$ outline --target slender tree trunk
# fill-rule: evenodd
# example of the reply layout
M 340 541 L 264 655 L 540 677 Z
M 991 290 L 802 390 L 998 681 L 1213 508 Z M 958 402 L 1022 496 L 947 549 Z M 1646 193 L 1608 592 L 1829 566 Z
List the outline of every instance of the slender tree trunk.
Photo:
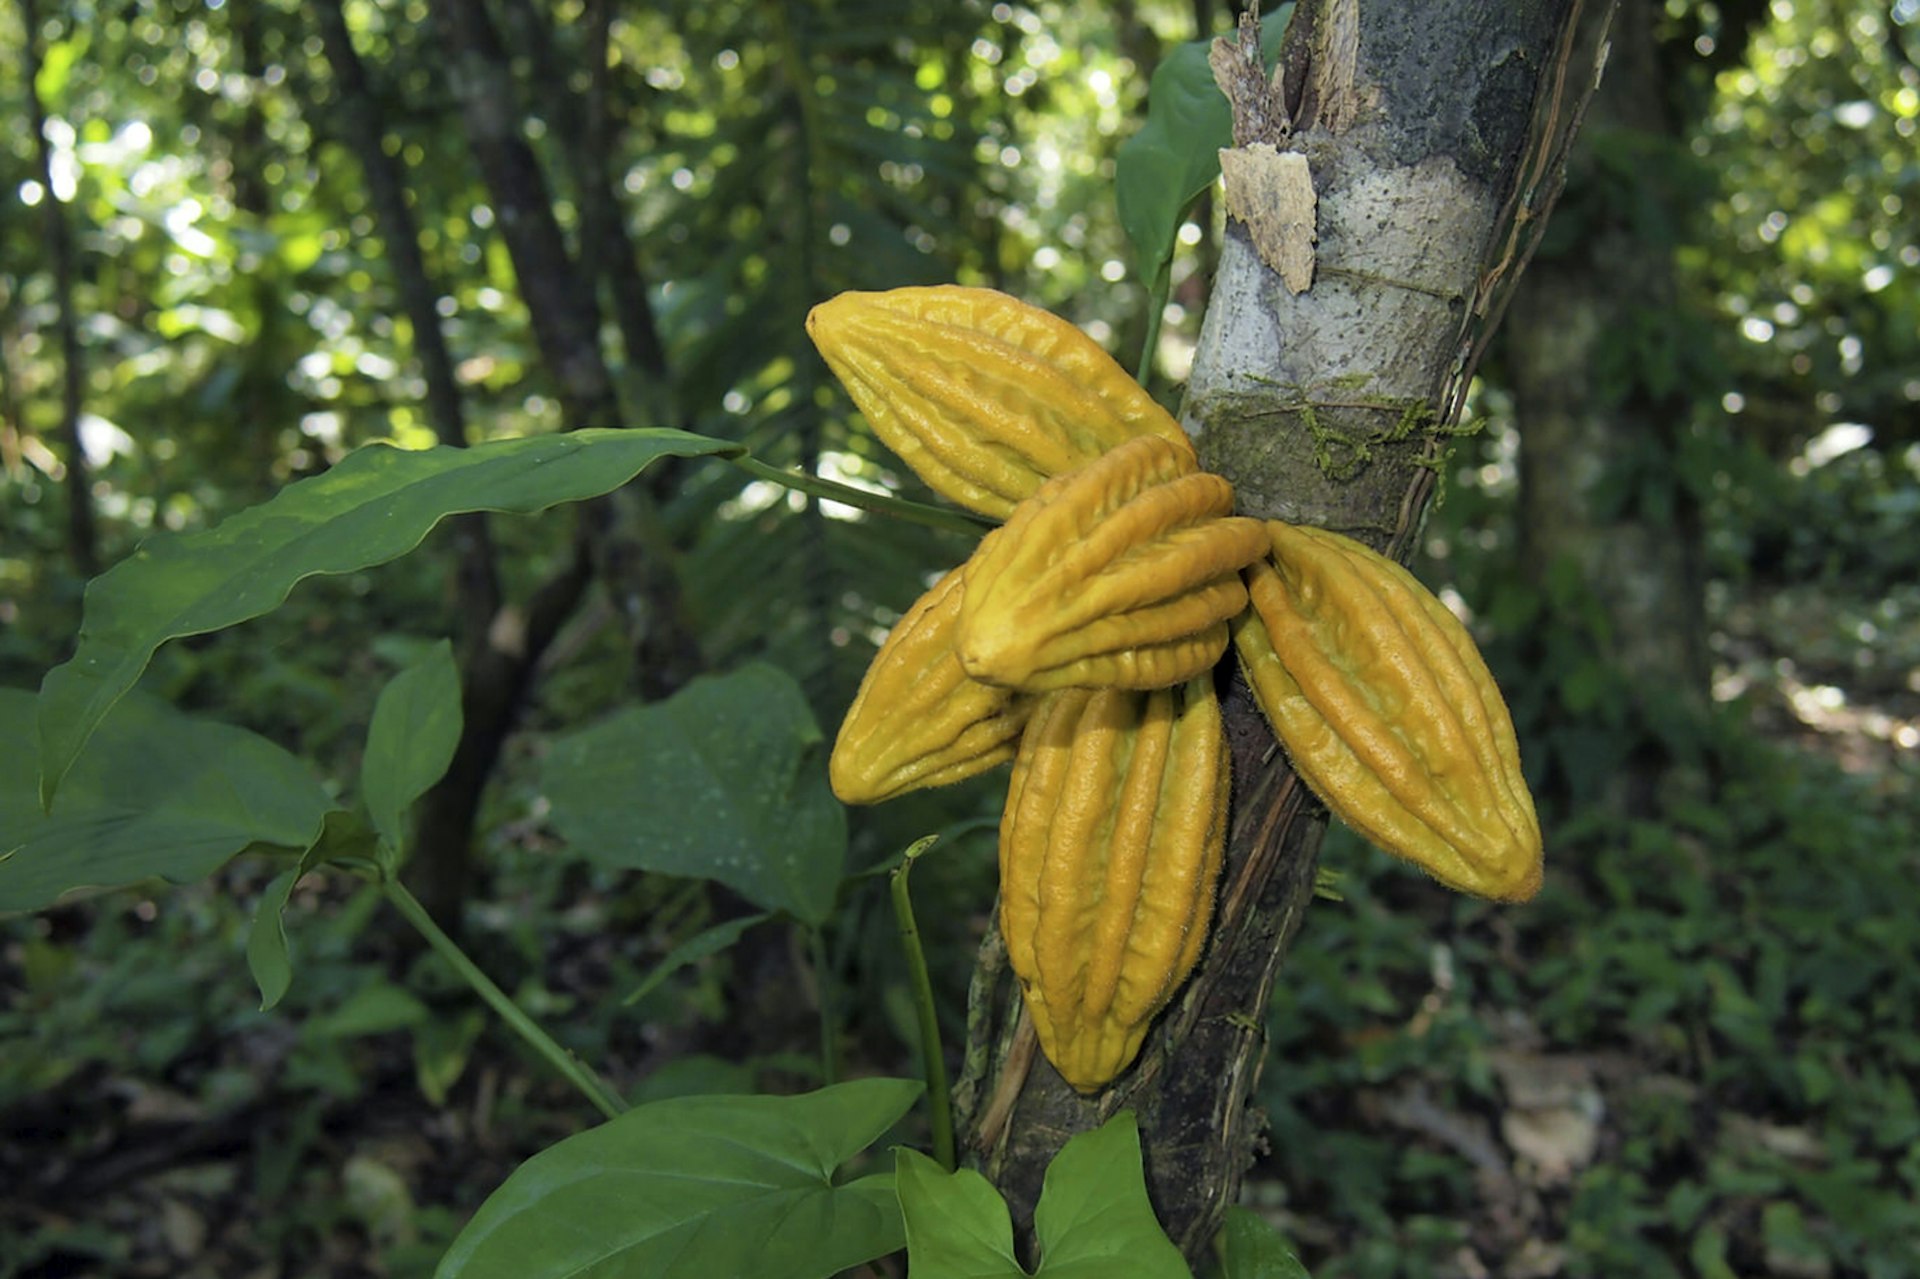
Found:
M 76 271 L 73 243 L 65 201 L 59 197 L 54 181 L 52 144 L 47 135 L 47 114 L 38 83 L 40 68 L 41 17 L 37 0 L 22 0 L 23 42 L 23 68 L 34 138 L 38 180 L 44 191 L 43 208 L 48 265 L 52 273 L 56 306 L 55 328 L 62 359 L 60 438 L 64 450 L 68 553 L 76 574 L 91 579 L 99 569 L 96 525 L 92 501 L 90 468 L 81 437 L 85 369 L 73 296 Z
M 15 347 L 16 340 L 15 313 L 16 294 L 7 284 L 0 284 L 0 474 L 15 484 L 24 479 L 23 436 L 25 427 L 24 406 L 21 398 Z
M 1236 146 L 1264 140 L 1304 153 L 1319 195 L 1317 264 L 1311 288 L 1294 296 L 1261 260 L 1242 221 L 1231 222 L 1183 413 L 1205 464 L 1235 482 L 1241 512 L 1334 528 L 1404 559 L 1410 550 L 1467 377 L 1539 228 L 1593 64 L 1570 66 L 1564 37 L 1576 0 L 1410 6 L 1395 0 L 1301 0 L 1287 41 L 1284 103 L 1276 102 L 1257 73 L 1235 103 Z M 1130 1106 L 1141 1123 L 1150 1196 L 1163 1224 L 1190 1259 L 1205 1251 L 1251 1160 L 1262 1122 L 1253 1101 L 1264 1062 L 1267 997 L 1311 893 L 1325 813 L 1291 773 L 1237 676 L 1225 707 L 1236 782 L 1216 926 L 1199 972 L 1155 1027 L 1137 1064 L 1097 1097 L 1077 1095 L 1038 1054 L 990 945 L 977 975 L 972 1071 L 960 1090 L 971 1144 L 1027 1231 L 1046 1165 L 1067 1138 Z M 1294 129 L 1276 128 L 1282 105 Z
M 698 651 L 681 617 L 678 588 L 652 504 L 635 496 L 623 507 L 617 495 L 581 506 L 571 564 L 536 591 L 516 625 L 491 627 L 486 642 L 472 644 L 462 677 L 465 726 L 448 774 L 423 798 L 416 823 L 412 873 L 421 899 L 448 926 L 455 925 L 472 876 L 471 845 L 482 795 L 510 730 L 537 677 L 542 657 L 594 578 L 602 580 L 625 619 L 639 654 L 642 690 L 656 696 L 677 686 L 699 666 Z M 519 129 L 519 112 L 505 49 L 484 4 L 469 0 L 435 0 L 430 9 L 450 58 L 449 77 L 480 175 L 489 192 L 543 362 L 557 382 L 566 427 L 617 426 L 624 420 L 613 380 L 600 347 L 600 311 L 593 291 L 567 249 L 539 162 Z
M 468 438 L 462 399 L 436 303 L 441 291 L 425 266 L 414 216 L 406 198 L 406 177 L 399 157 L 386 151 L 379 107 L 350 34 L 339 0 L 322 0 L 311 9 L 319 27 L 338 96 L 337 116 L 347 141 L 360 162 L 396 290 L 411 331 L 413 349 L 422 366 L 426 413 L 440 444 L 465 448 Z M 452 520 L 451 534 L 458 561 L 458 607 L 465 644 L 488 642 L 489 628 L 501 604 L 500 585 L 486 515 L 477 513 Z
M 537 106 L 552 116 L 556 135 L 580 208 L 580 241 L 584 256 L 596 264 L 595 276 L 605 284 L 612 317 L 628 359 L 644 376 L 644 399 L 665 401 L 669 387 L 667 362 L 633 244 L 627 234 L 612 176 L 613 139 L 609 109 L 609 30 L 612 16 L 607 0 L 589 0 L 580 21 L 585 28 L 585 53 L 588 77 L 586 93 L 578 98 L 566 88 L 569 81 L 547 23 L 530 0 L 505 0 L 506 25 L 531 62 L 534 83 L 543 87 Z M 676 420 L 669 404 L 653 404 L 658 425 Z
M 465 0 L 436 0 L 430 8 L 449 53 L 449 74 L 478 169 L 492 198 L 499 230 L 513 261 L 520 290 L 529 310 L 533 335 L 546 366 L 558 381 L 568 427 L 618 425 L 622 415 L 599 343 L 600 318 L 594 294 L 570 258 L 539 162 L 519 129 L 520 114 L 506 52 L 484 4 Z
M 1505 342 L 1523 445 L 1520 457 L 1523 566 L 1536 592 L 1545 599 L 1555 575 L 1571 568 L 1599 606 L 1608 635 L 1589 637 L 1600 659 L 1632 673 L 1631 696 L 1643 743 L 1609 778 L 1603 799 L 1624 814 L 1644 815 L 1654 807 L 1656 786 L 1672 774 L 1672 761 L 1653 745 L 1665 717 L 1705 711 L 1709 678 L 1704 601 L 1702 534 L 1697 503 L 1674 471 L 1691 410 L 1681 377 L 1666 386 L 1650 386 L 1639 363 L 1619 356 L 1633 335 L 1680 334 L 1672 227 L 1686 222 L 1685 209 L 1637 224 L 1626 202 L 1601 198 L 1602 184 L 1621 181 L 1576 158 L 1571 183 L 1585 199 L 1582 236 L 1537 264 L 1513 303 L 1517 321 Z M 1652 5 L 1624 5 L 1613 35 L 1606 82 L 1595 98 L 1591 139 L 1606 135 L 1637 153 L 1653 155 L 1680 146 L 1667 84 L 1660 73 Z M 1650 477 L 1653 489 L 1619 500 L 1620 476 L 1629 470 Z
M 220 164 L 235 209 L 247 216 L 243 224 L 254 234 L 270 234 L 274 207 L 273 190 L 264 177 L 274 148 L 267 130 L 264 98 L 268 91 L 261 22 L 271 16 L 262 5 L 228 5 L 222 14 L 227 23 L 229 54 L 249 89 L 235 101 L 221 101 L 217 111 L 222 131 L 212 140 L 221 152 Z M 288 330 L 297 323 L 286 303 L 288 281 L 271 254 L 242 268 L 243 286 L 256 321 L 237 357 L 239 375 L 233 391 L 235 415 L 239 421 L 262 423 L 285 421 L 293 407 L 286 376 L 293 345 Z M 271 476 L 283 459 L 275 430 L 236 431 L 235 446 L 244 450 L 253 475 Z

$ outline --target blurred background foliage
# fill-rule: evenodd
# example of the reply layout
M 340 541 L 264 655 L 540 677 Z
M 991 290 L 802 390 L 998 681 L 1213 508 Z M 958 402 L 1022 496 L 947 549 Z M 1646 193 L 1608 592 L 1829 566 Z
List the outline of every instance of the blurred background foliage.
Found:
M 1636 288 L 1582 354 L 1582 411 L 1620 406 L 1580 453 L 1552 455 L 1530 420 L 1525 326 L 1486 368 L 1417 569 L 1472 621 L 1511 700 L 1549 830 L 1549 887 L 1535 906 L 1503 910 L 1448 897 L 1347 835 L 1327 847 L 1340 900 L 1318 903 L 1275 992 L 1263 1100 L 1274 1135 L 1246 1190 L 1321 1275 L 1920 1275 L 1919 839 L 1920 715 L 1920 5 L 1911 0 L 1627 0 L 1662 119 L 1596 116 L 1530 285 L 1577 303 L 1618 275 Z M 543 346 L 501 217 L 529 197 L 482 174 L 459 80 L 475 68 L 423 0 L 44 0 L 0 12 L 0 683 L 30 688 L 71 646 L 87 564 L 110 565 L 155 533 L 206 526 L 374 439 L 433 444 L 429 373 L 404 290 L 427 281 L 471 439 L 584 425 L 674 425 L 745 441 L 768 462 L 923 497 L 854 415 L 804 338 L 806 309 L 840 290 L 956 280 L 999 287 L 1070 316 L 1132 366 L 1148 325 L 1112 205 L 1113 152 L 1140 120 L 1149 73 L 1173 45 L 1229 23 L 1220 2 L 494 0 L 501 114 L 530 148 L 615 390 L 594 423 L 565 420 L 571 385 Z M 259 1014 L 239 956 L 264 869 L 240 863 L 211 888 L 108 894 L 0 929 L 0 1274 L 424 1275 L 466 1212 L 522 1156 L 585 1122 L 577 1107 L 346 882 L 307 880 L 295 898 L 302 973 L 284 1009 Z M 878 883 L 853 881 L 823 959 L 779 922 L 622 1003 L 673 946 L 746 908 L 703 886 L 587 868 L 551 830 L 538 767 L 552 735 L 660 688 L 640 630 L 666 612 L 689 639 L 679 676 L 768 659 L 801 680 L 823 725 L 835 725 L 877 640 L 964 539 L 869 517 L 712 466 L 682 468 L 637 516 L 653 577 L 638 622 L 614 570 L 562 617 L 477 805 L 474 876 L 458 916 L 482 965 L 632 1095 L 813 1084 L 818 963 L 829 968 L 851 1069 L 909 1070 L 912 1014 Z M 179 702 L 266 731 L 345 784 L 379 683 L 426 640 L 471 626 L 454 537 L 396 568 L 308 586 L 271 618 L 165 651 L 148 684 Z M 873 866 L 928 830 L 950 836 L 914 878 L 951 1042 L 958 1042 L 973 947 L 991 915 L 994 781 L 854 813 L 849 868 Z M 1682 549 L 1678 584 L 1699 615 L 1696 687 L 1654 697 L 1628 631 L 1661 624 L 1608 594 L 1665 554 Z M 1152 389 L 1177 404 L 1220 231 L 1205 201 L 1182 232 Z M 492 523 L 498 625 L 514 625 L 570 548 L 564 519 Z M 1591 559 L 1546 556 L 1548 519 L 1524 499 L 1532 462 L 1579 467 Z M 370 107 L 417 231 L 418 272 L 399 263 L 350 120 Z M 328 12 L 344 17 L 366 83 L 347 78 L 322 34 Z

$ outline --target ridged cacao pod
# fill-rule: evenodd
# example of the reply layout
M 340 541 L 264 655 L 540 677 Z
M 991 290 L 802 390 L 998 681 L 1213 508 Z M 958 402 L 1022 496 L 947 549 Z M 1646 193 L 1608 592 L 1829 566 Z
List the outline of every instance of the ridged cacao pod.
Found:
M 1000 927 L 1043 1051 L 1068 1082 L 1081 1091 L 1098 1090 L 1132 1062 L 1152 1021 L 1194 967 L 1206 936 L 1224 844 L 1229 767 L 1220 711 L 1208 674 L 1176 687 L 1148 692 L 1111 689 L 1058 691 L 1041 698 L 1021 740 L 1000 832 Z
M 1520 765 L 1516 736 L 1504 700 L 1466 628 L 1411 573 L 1356 541 L 1319 529 L 1268 522 L 1273 557 L 1248 569 L 1252 609 L 1234 625 L 1235 645 L 1252 690 L 1303 781 L 1345 822 L 1387 851 L 1412 862 L 1449 887 L 1494 900 L 1525 900 L 1537 891 L 1542 879 L 1542 836 Z
M 911 790 L 956 782 L 984 771 L 1012 757 L 1034 699 L 974 681 L 962 670 L 952 644 L 962 597 L 963 574 L 958 568 L 945 575 L 917 601 L 890 633 L 869 668 L 842 725 L 829 761 L 830 782 L 837 797 L 849 804 L 877 803 Z
M 1227 621 L 1245 608 L 1246 595 L 1238 570 L 1266 552 L 1267 538 L 1259 521 L 1231 517 L 1233 494 L 1227 480 L 1197 470 L 1190 450 L 1153 435 L 1125 442 L 1076 472 L 1047 481 L 969 560 L 957 645 L 962 667 L 976 679 L 1033 692 L 1069 687 L 1155 688 L 1178 683 L 1214 666 L 1228 643 Z
M 876 293 L 846 292 L 812 309 L 806 326 L 817 348 L 880 438 L 937 493 L 971 510 L 1002 520 L 1049 477 L 1079 468 L 1126 439 L 1153 434 L 1192 454 L 1179 425 L 1091 339 L 1069 322 L 992 290 L 939 285 Z

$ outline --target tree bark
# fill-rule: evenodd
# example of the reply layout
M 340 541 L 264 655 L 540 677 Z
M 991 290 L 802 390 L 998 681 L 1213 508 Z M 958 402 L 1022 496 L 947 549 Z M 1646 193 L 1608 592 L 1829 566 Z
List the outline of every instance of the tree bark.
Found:
M 465 416 L 452 358 L 446 344 L 437 302 L 441 292 L 425 266 L 413 213 L 406 200 L 406 180 L 400 159 L 386 151 L 378 106 L 350 34 L 340 0 L 324 0 L 312 7 L 338 94 L 338 117 L 349 145 L 360 162 L 401 306 L 409 321 L 414 353 L 421 363 L 427 416 L 441 445 L 464 448 L 468 442 Z M 470 642 L 485 637 L 502 599 L 486 514 L 474 513 L 449 522 L 458 562 L 457 597 L 464 638 Z
M 599 314 L 592 290 L 586 287 L 568 253 L 538 160 L 520 132 L 517 99 L 504 47 L 484 4 L 468 0 L 435 0 L 431 11 L 445 39 L 449 57 L 449 74 L 475 160 L 493 200 L 497 226 L 513 261 L 520 291 L 528 306 L 533 334 L 545 364 L 558 382 L 567 426 L 618 425 L 621 416 L 613 384 L 599 347 Z
M 575 553 L 569 565 L 535 592 L 523 615 L 500 616 L 484 637 L 471 637 L 462 674 L 464 726 L 451 768 L 420 804 L 410 869 L 419 897 L 446 927 L 456 928 L 472 875 L 471 848 L 481 797 L 517 715 L 534 684 L 543 655 L 596 576 L 615 600 L 638 652 L 642 693 L 659 696 L 684 682 L 700 665 L 698 649 L 681 617 L 680 592 L 667 557 L 668 545 L 650 502 L 617 494 L 581 505 L 575 531 Z M 567 249 L 539 162 L 522 134 L 507 54 L 484 4 L 471 0 L 436 0 L 430 10 L 447 46 L 453 92 L 530 317 L 535 344 L 557 384 L 566 428 L 621 425 L 624 416 L 600 343 L 601 318 L 597 299 Z M 664 485 L 668 468 L 655 467 L 647 483 Z
M 551 116 L 560 154 L 564 159 L 580 208 L 579 242 L 596 266 L 596 275 L 605 283 L 612 316 L 629 360 L 644 374 L 647 398 L 656 400 L 657 426 L 677 420 L 666 394 L 670 387 L 667 362 L 633 244 L 626 231 L 612 176 L 612 135 L 609 116 L 608 64 L 610 12 L 606 0 L 589 0 L 583 18 L 588 81 L 584 98 L 573 95 L 547 23 L 530 0 L 506 0 L 503 9 L 509 28 L 531 63 L 534 83 L 543 87 L 538 109 Z
M 56 306 L 55 329 L 62 362 L 60 437 L 65 455 L 68 554 L 77 576 L 91 579 L 99 570 L 97 530 L 93 506 L 90 467 L 81 436 L 85 370 L 73 295 L 76 270 L 72 235 L 65 203 L 54 186 L 51 142 L 47 136 L 47 112 L 39 88 L 41 21 L 37 0 L 22 0 L 23 68 L 34 138 L 37 176 L 43 191 L 43 216 L 49 269 L 52 274 Z
M 1609 778 L 1602 799 L 1623 814 L 1646 815 L 1673 764 L 1655 745 L 1655 727 L 1673 714 L 1704 713 L 1710 676 L 1706 637 L 1702 534 L 1697 503 L 1674 472 L 1692 408 L 1683 385 L 1648 386 L 1643 370 L 1618 356 L 1630 334 L 1675 333 L 1679 310 L 1671 227 L 1685 221 L 1685 210 L 1674 210 L 1656 226 L 1637 225 L 1624 200 L 1603 198 L 1598 188 L 1621 179 L 1598 171 L 1576 157 L 1572 183 L 1586 215 L 1581 234 L 1558 254 L 1542 258 L 1513 302 L 1518 321 L 1504 342 L 1523 445 L 1520 456 L 1523 571 L 1539 597 L 1548 599 L 1555 575 L 1571 568 L 1604 617 L 1608 634 L 1589 636 L 1599 659 L 1633 674 L 1629 693 L 1642 744 Z M 1606 84 L 1595 97 L 1591 140 L 1605 131 L 1640 154 L 1679 146 L 1676 122 L 1660 66 L 1650 4 L 1627 4 L 1613 33 Z M 1662 493 L 1653 501 L 1640 484 L 1625 503 L 1608 495 L 1628 472 L 1647 476 Z
M 1567 23 L 1581 0 L 1409 6 L 1394 0 L 1301 0 L 1286 42 L 1284 99 L 1235 102 L 1236 145 L 1264 139 L 1306 155 L 1318 193 L 1318 259 L 1312 287 L 1294 296 L 1259 258 L 1242 221 L 1231 221 L 1182 416 L 1206 466 L 1234 481 L 1241 513 L 1333 528 L 1406 558 L 1472 369 L 1541 224 L 1593 66 L 1568 66 Z M 959 1097 L 971 1143 L 1027 1238 L 1045 1167 L 1067 1138 L 1131 1107 L 1141 1126 L 1149 1193 L 1163 1226 L 1190 1259 L 1205 1252 L 1252 1156 L 1264 1120 L 1253 1102 L 1264 1061 L 1264 1014 L 1274 979 L 1311 894 L 1325 813 L 1289 769 L 1237 675 L 1224 701 L 1236 782 L 1215 930 L 1198 972 L 1152 1032 L 1138 1062 L 1098 1096 L 1080 1096 L 1033 1050 L 1011 981 L 998 971 L 991 944 L 977 973 L 973 1044 Z

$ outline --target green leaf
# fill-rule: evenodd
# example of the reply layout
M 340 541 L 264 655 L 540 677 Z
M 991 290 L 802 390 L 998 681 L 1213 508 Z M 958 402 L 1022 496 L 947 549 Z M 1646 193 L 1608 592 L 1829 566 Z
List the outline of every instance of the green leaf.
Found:
M 648 1104 L 534 1155 L 489 1198 L 457 1238 L 436 1273 L 439 1279 L 538 1279 L 593 1275 L 594 1279 L 657 1279 L 664 1276 L 778 1276 L 782 1279 L 820 1279 L 899 1249 L 904 1238 L 891 1175 L 835 1184 L 835 1169 L 884 1133 L 915 1101 L 922 1089 L 915 1081 L 878 1078 L 855 1081 L 792 1097 L 684 1097 Z
M 272 880 L 262 894 L 249 930 L 246 954 L 250 972 L 262 996 L 261 1011 L 271 1010 L 284 996 L 292 982 L 292 967 L 289 945 L 284 926 L 283 914 L 293 888 L 306 869 L 303 858 L 302 863 L 283 872 Z
M 1231 109 L 1215 83 L 1207 56 L 1212 40 L 1199 40 L 1178 45 L 1157 67 L 1150 82 L 1146 122 L 1118 151 L 1115 192 L 1120 222 L 1131 243 L 1142 279 L 1151 285 L 1170 262 L 1183 212 L 1219 177 L 1218 149 L 1232 145 Z M 1281 5 L 1262 22 L 1262 54 L 1269 69 L 1275 63 L 1293 5 Z
M 377 838 L 357 811 L 336 809 L 325 814 L 320 834 L 295 865 L 275 878 L 263 892 L 250 927 L 247 946 L 248 967 L 262 995 L 261 1011 L 273 1009 L 290 987 L 293 974 L 292 954 L 284 923 L 284 911 L 299 880 L 311 869 L 339 858 L 372 859 L 377 851 Z
M 1040 1249 L 1039 1279 L 1192 1279 L 1190 1270 L 1153 1215 L 1146 1196 L 1136 1125 L 1131 1111 L 1122 1111 L 1100 1128 L 1071 1138 L 1048 1167 L 1034 1221 Z M 896 1184 L 906 1225 L 911 1279 L 1025 1279 L 1013 1252 L 1011 1223 L 1004 1203 L 986 1179 L 966 1169 L 948 1175 L 935 1162 L 911 1151 L 897 1151 Z
M 404 846 L 403 816 L 408 806 L 440 778 L 451 763 L 462 729 L 461 688 L 450 642 L 441 639 L 417 663 L 396 675 L 380 693 L 371 719 L 361 771 L 362 792 L 374 826 L 396 855 Z
M 474 1046 L 488 1022 L 485 1010 L 469 1008 L 458 1013 L 434 1016 L 413 1027 L 413 1052 L 416 1082 L 426 1100 L 434 1106 L 444 1106 L 449 1092 L 464 1072 Z
M 1310 1279 L 1309 1273 L 1294 1254 L 1284 1236 L 1256 1213 L 1238 1206 L 1228 1208 L 1221 1235 L 1223 1279 Z
M 75 759 L 115 703 L 131 688 L 160 645 L 171 639 L 219 630 L 264 614 L 282 604 L 296 584 L 309 576 L 349 573 L 384 563 L 413 550 L 440 519 L 479 510 L 527 513 L 600 495 L 621 486 L 659 457 L 737 454 L 739 446 L 679 431 L 603 429 L 410 452 L 379 444 L 357 450 L 323 474 L 292 484 L 271 500 L 201 533 L 156 537 L 88 585 L 81 636 L 74 657 L 45 676 L 38 708 L 42 808 L 48 808 Z
M 754 663 L 727 675 L 697 679 L 665 701 L 624 711 L 553 743 L 542 775 L 555 826 L 579 853 L 604 865 L 718 880 L 766 910 L 783 910 L 816 927 L 830 916 L 846 853 L 846 817 L 827 785 L 823 737 L 798 686 L 784 671 Z
M 704 930 L 674 948 L 622 1002 L 623 1006 L 635 1005 L 676 971 L 728 948 L 748 929 L 771 918 L 771 914 L 761 913 L 725 921 Z
M 417 1027 L 433 1019 L 433 1013 L 421 1000 L 400 986 L 384 984 L 360 987 L 331 1013 L 307 1020 L 301 1027 L 302 1035 L 317 1040 L 350 1039 Z
M 1026 1279 L 1027 1272 L 1016 1262 L 1009 1211 L 996 1189 L 981 1174 L 965 1168 L 948 1174 L 936 1160 L 901 1146 L 896 1149 L 895 1185 L 903 1217 L 912 1279 Z
M 1035 1214 L 1035 1229 L 1041 1252 L 1041 1275 L 1049 1279 L 1191 1279 L 1191 1271 L 1155 1218 L 1146 1194 L 1136 1123 L 1132 1111 L 1121 1111 L 1099 1129 L 1076 1135 L 1062 1149 L 1048 1168 Z
M 155 698 L 138 695 L 124 699 L 80 759 L 51 815 L 42 812 L 35 785 L 34 746 L 22 732 L 0 734 L 0 912 L 38 910 L 74 888 L 121 886 L 156 877 L 178 884 L 203 878 L 248 848 L 305 849 L 313 844 L 332 802 L 301 760 L 246 729 L 183 715 Z M 24 725 L 33 711 L 33 695 L 23 690 L 0 690 L 0 723 Z

